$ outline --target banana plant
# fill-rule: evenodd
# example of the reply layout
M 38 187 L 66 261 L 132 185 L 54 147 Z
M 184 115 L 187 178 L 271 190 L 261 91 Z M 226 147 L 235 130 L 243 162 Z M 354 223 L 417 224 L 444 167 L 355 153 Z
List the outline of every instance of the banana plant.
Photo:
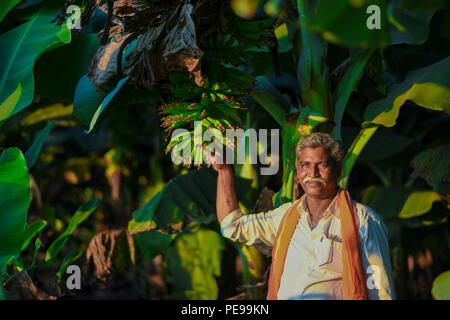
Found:
M 420 34 L 408 24 L 401 35 L 391 28 L 388 35 L 385 31 L 376 32 L 380 37 L 369 38 L 370 30 L 363 30 L 355 35 L 357 40 L 369 47 L 365 49 L 353 49 L 349 59 L 343 63 L 345 72 L 339 81 L 334 92 L 330 93 L 330 80 L 328 68 L 326 64 L 328 41 L 349 46 L 355 46 L 345 36 L 342 28 L 337 28 L 332 31 L 331 25 L 325 24 L 329 21 L 339 21 L 339 17 L 345 20 L 348 15 L 355 24 L 363 19 L 365 12 L 348 4 L 342 6 L 330 1 L 287 0 L 280 2 L 278 9 L 287 29 L 296 68 L 297 80 L 301 89 L 301 96 L 297 98 L 300 111 L 299 118 L 306 115 L 319 117 L 321 125 L 317 123 L 308 125 L 306 130 L 301 129 L 300 120 L 292 129 L 285 120 L 297 116 L 287 112 L 288 108 L 275 87 L 262 93 L 255 91 L 253 96 L 279 124 L 287 135 L 283 134 L 283 186 L 274 201 L 277 205 L 292 200 L 293 191 L 294 153 L 292 148 L 302 135 L 317 130 L 331 133 L 341 141 L 342 119 L 352 93 L 365 73 L 370 59 L 381 46 L 388 44 L 423 42 L 426 38 L 425 34 L 428 29 L 428 24 L 420 26 L 425 32 Z M 366 108 L 360 132 L 348 150 L 343 162 L 343 167 L 339 184 L 344 188 L 348 188 L 348 180 L 352 169 L 364 147 L 380 126 L 392 127 L 399 114 L 399 109 L 408 100 L 421 107 L 449 113 L 449 102 L 448 98 L 450 85 L 444 74 L 449 72 L 448 57 L 429 66 L 410 72 L 403 82 L 391 85 L 386 98 L 369 103 Z M 407 6 L 399 3 L 386 6 L 383 1 L 379 1 L 384 19 L 397 27 L 395 17 L 403 17 Z M 424 18 L 427 22 L 438 9 L 442 8 L 442 4 L 431 5 Z M 325 5 L 337 8 L 334 10 L 324 10 Z M 321 19 L 317 18 L 316 12 L 320 12 Z M 267 88 L 267 84 L 260 85 Z

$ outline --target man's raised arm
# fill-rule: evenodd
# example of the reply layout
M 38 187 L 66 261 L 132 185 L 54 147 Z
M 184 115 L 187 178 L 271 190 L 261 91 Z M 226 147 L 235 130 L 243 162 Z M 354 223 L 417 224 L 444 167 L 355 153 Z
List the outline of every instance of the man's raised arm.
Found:
M 238 203 L 236 194 L 234 186 L 234 181 L 232 168 L 226 164 L 213 164 L 213 167 L 218 173 L 217 191 L 216 204 L 217 218 L 218 216 L 219 223 L 230 213 L 238 208 Z

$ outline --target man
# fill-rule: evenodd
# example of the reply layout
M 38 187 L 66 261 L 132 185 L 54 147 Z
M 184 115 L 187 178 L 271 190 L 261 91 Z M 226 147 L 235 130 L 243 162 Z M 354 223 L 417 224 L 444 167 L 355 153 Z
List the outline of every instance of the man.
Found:
M 224 237 L 250 245 L 272 247 L 272 263 L 269 280 L 268 299 L 395 299 L 395 292 L 392 279 L 386 228 L 379 216 L 374 210 L 362 204 L 352 201 L 347 191 L 339 188 L 337 184 L 342 162 L 342 153 L 338 141 L 325 133 L 314 133 L 303 137 L 297 146 L 296 175 L 305 193 L 301 198 L 271 211 L 254 214 L 243 215 L 238 207 L 238 203 L 234 188 L 232 168 L 225 164 L 213 164 L 214 169 L 218 172 L 217 205 L 217 213 Z

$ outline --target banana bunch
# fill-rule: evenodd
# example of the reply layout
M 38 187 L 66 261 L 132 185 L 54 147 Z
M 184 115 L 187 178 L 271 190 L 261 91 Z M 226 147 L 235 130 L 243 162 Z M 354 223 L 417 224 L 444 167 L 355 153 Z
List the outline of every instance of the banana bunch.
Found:
M 241 124 L 241 117 L 238 112 L 246 110 L 243 103 L 239 101 L 232 88 L 225 82 L 218 82 L 210 83 L 207 78 L 205 87 L 198 87 L 193 81 L 186 78 L 183 82 L 181 76 L 172 77 L 173 84 L 174 100 L 162 106 L 159 113 L 163 115 L 161 125 L 167 133 L 166 140 L 169 140 L 170 136 L 174 129 L 182 127 L 188 129 L 191 134 L 192 139 L 194 139 L 194 133 L 193 126 L 195 121 L 201 121 L 202 128 L 207 129 L 213 128 L 220 130 L 224 137 L 226 137 L 225 130 L 235 128 Z M 181 141 L 175 138 L 168 143 L 166 152 L 170 152 L 170 150 L 180 143 L 186 143 L 185 139 Z M 196 156 L 192 153 L 192 157 Z M 225 138 L 223 143 L 226 143 Z
M 242 19 L 236 16 L 230 16 L 228 21 L 229 31 L 237 40 L 246 44 L 259 47 L 265 45 L 269 47 L 273 46 L 273 42 L 277 40 L 276 39 L 273 31 L 274 23 L 274 19 L 254 20 L 251 21 Z
M 218 33 L 203 40 L 202 39 L 201 46 L 205 54 L 204 59 L 211 61 L 218 61 L 222 63 L 230 64 L 237 67 L 245 64 L 245 53 L 242 49 L 238 44 L 237 40 L 230 34 L 226 34 Z

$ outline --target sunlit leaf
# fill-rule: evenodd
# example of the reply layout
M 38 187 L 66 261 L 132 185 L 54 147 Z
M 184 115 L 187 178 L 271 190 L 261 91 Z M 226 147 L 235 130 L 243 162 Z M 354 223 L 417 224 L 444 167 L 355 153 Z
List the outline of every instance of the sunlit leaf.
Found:
M 404 204 L 402 209 L 399 214 L 399 218 L 409 218 L 422 215 L 429 211 L 435 201 L 441 201 L 441 197 L 438 193 L 431 191 L 413 191 L 408 197 L 408 198 Z
M 220 234 L 214 231 L 201 228 L 193 233 L 183 233 L 178 236 L 173 243 L 166 251 L 164 258 L 164 268 L 168 275 L 167 279 L 173 289 L 170 295 L 170 299 L 187 299 L 210 300 L 218 299 L 218 286 L 214 277 L 220 276 L 221 256 L 221 252 L 224 248 L 223 239 Z
M 373 208 L 384 218 L 387 219 L 396 218 L 409 219 L 415 217 L 421 216 L 429 212 L 432 208 L 434 203 L 441 200 L 442 198 L 438 193 L 431 191 L 424 191 L 414 190 L 400 186 L 369 186 L 363 193 L 361 202 Z
M 450 271 L 446 271 L 442 273 L 439 276 L 434 279 L 433 284 L 431 291 L 432 295 L 435 300 L 450 300 Z
M 411 192 L 412 191 L 401 186 L 371 186 L 364 190 L 361 202 L 370 207 L 374 209 L 384 219 L 388 219 L 397 217 L 401 210 L 404 204 Z
M 367 106 L 364 116 L 364 125 L 371 123 L 391 127 L 395 125 L 400 109 L 408 99 L 409 100 L 420 106 L 428 109 L 450 113 L 450 77 L 447 76 L 450 72 L 450 58 L 446 58 L 429 66 L 409 72 L 403 82 L 392 86 L 389 90 L 387 97 L 381 100 L 373 102 Z
M 71 116 L 73 112 L 73 104 L 65 105 L 61 103 L 56 103 L 48 106 L 40 108 L 24 118 L 21 122 L 21 125 L 25 126 L 29 126 L 39 122 L 51 119 L 63 117 Z

